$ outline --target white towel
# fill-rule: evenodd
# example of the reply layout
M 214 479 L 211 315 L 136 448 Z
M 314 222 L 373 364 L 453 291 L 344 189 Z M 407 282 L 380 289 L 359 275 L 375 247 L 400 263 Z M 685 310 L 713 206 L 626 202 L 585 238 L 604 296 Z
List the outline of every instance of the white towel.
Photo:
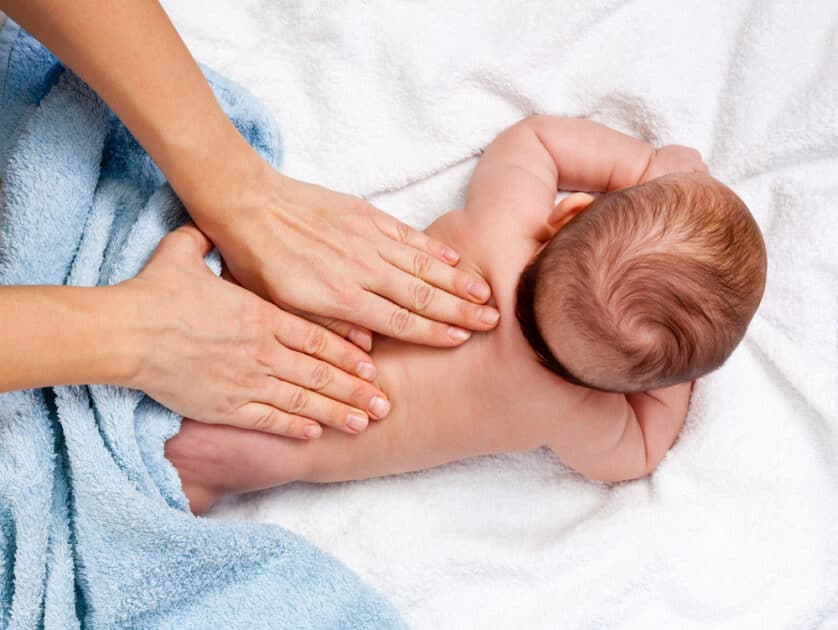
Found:
M 722 369 L 698 382 L 683 436 L 651 478 L 611 488 L 579 478 L 546 453 L 476 459 L 412 475 L 324 487 L 297 485 L 222 504 L 213 515 L 278 523 L 304 535 L 349 564 L 389 596 L 416 628 L 805 628 L 838 625 L 838 171 L 838 9 L 832 0 L 793 2 L 534 1 L 293 3 L 173 0 L 165 4 L 196 57 L 245 84 L 278 116 L 286 147 L 287 174 L 367 197 L 379 206 L 420 227 L 460 203 L 477 154 L 499 131 L 532 112 L 585 115 L 659 143 L 684 143 L 701 149 L 714 174 L 732 185 L 752 209 L 765 234 L 770 260 L 765 300 L 744 343 Z

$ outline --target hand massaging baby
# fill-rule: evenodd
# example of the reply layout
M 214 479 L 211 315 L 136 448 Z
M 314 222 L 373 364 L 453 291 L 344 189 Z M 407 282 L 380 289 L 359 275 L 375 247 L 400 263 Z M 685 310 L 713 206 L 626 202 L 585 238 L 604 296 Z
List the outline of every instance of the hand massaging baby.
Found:
M 677 145 L 655 150 L 651 145 L 587 120 L 537 116 L 522 121 L 501 134 L 484 153 L 471 180 L 464 209 L 447 213 L 427 229 L 429 233 L 456 247 L 466 267 L 489 280 L 501 319 L 498 327 L 453 350 L 430 349 L 389 339 L 378 339 L 374 352 L 379 384 L 393 402 L 390 417 L 357 436 L 327 430 L 319 440 L 303 441 L 186 420 L 179 434 L 167 443 L 166 455 L 177 468 L 193 512 L 202 513 L 220 496 L 294 481 L 325 482 L 358 479 L 421 469 L 472 456 L 550 447 L 561 461 L 590 478 L 606 481 L 628 480 L 650 474 L 673 444 L 685 420 L 693 380 L 720 366 L 740 341 L 764 291 L 766 260 L 761 233 L 745 205 L 730 189 L 709 176 L 698 152 Z M 606 193 L 596 197 L 578 192 L 555 204 L 557 189 Z

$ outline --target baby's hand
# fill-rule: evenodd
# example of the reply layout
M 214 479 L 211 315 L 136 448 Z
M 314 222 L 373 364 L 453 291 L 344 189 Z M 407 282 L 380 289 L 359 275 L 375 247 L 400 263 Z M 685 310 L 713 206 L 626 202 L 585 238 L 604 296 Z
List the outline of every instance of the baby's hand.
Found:
M 655 150 L 646 169 L 640 179 L 638 183 L 642 183 L 672 173 L 700 173 L 709 174 L 709 169 L 703 161 L 700 153 L 694 149 L 679 145 L 668 145 Z

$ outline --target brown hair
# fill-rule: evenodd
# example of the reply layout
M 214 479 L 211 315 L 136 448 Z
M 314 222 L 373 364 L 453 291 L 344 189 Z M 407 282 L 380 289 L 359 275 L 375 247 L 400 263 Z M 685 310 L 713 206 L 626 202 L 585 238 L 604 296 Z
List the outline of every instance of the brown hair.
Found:
M 598 389 L 623 392 L 644 391 L 691 380 L 718 368 L 740 342 L 763 294 L 767 259 L 760 230 L 744 203 L 727 187 L 707 175 L 678 175 L 668 176 L 602 196 L 560 230 L 522 274 L 518 290 L 517 314 L 524 334 L 544 364 L 568 381 Z M 554 332 L 574 336 L 584 344 L 589 365 L 578 357 L 566 357 L 560 362 L 542 334 L 549 325 Z

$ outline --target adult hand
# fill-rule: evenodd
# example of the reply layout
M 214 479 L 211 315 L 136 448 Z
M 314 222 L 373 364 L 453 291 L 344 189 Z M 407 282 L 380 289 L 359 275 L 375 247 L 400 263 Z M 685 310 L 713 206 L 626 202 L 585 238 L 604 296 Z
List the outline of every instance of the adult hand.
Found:
M 646 168 L 638 183 L 642 183 L 671 173 L 699 173 L 708 174 L 709 170 L 698 151 L 689 147 L 678 145 L 670 145 L 655 149 Z
M 319 437 L 321 430 L 320 423 L 352 433 L 365 429 L 369 415 L 378 419 L 390 410 L 384 395 L 367 380 L 376 376 L 369 356 L 356 346 L 316 324 L 286 312 L 241 287 L 213 275 L 202 260 L 212 245 L 196 227 L 187 225 L 166 236 L 140 275 L 115 287 L 127 309 L 126 317 L 137 323 L 136 347 L 139 358 L 138 367 L 124 384 L 143 391 L 162 404 L 183 415 L 211 423 L 221 423 L 299 438 Z
M 244 286 L 279 305 L 337 320 L 350 322 L 380 333 L 417 343 L 443 347 L 459 345 L 469 337 L 471 330 L 485 331 L 494 327 L 500 316 L 495 308 L 483 305 L 490 297 L 490 287 L 484 280 L 454 268 L 459 258 L 451 248 L 419 231 L 413 229 L 358 198 L 285 177 L 261 162 L 251 164 L 250 175 L 226 178 L 227 191 L 209 193 L 205 183 L 198 199 L 187 194 L 185 201 L 193 218 L 218 246 L 232 275 Z M 228 200 L 223 207 L 215 200 Z M 237 193 L 228 189 L 243 186 Z
M 483 280 L 452 268 L 457 259 L 439 243 L 405 226 L 361 200 L 283 177 L 263 161 L 226 118 L 201 72 L 157 1 L 109 3 L 105 11 L 100 0 L 77 0 L 71 4 L 46 0 L 1 0 L 3 8 L 88 83 L 106 101 L 159 166 L 201 230 L 219 247 L 233 276 L 245 286 L 274 303 L 323 318 L 343 320 L 402 339 L 439 346 L 455 346 L 469 337 L 468 330 L 488 330 L 498 322 L 497 310 L 483 305 L 489 298 L 489 286 Z

